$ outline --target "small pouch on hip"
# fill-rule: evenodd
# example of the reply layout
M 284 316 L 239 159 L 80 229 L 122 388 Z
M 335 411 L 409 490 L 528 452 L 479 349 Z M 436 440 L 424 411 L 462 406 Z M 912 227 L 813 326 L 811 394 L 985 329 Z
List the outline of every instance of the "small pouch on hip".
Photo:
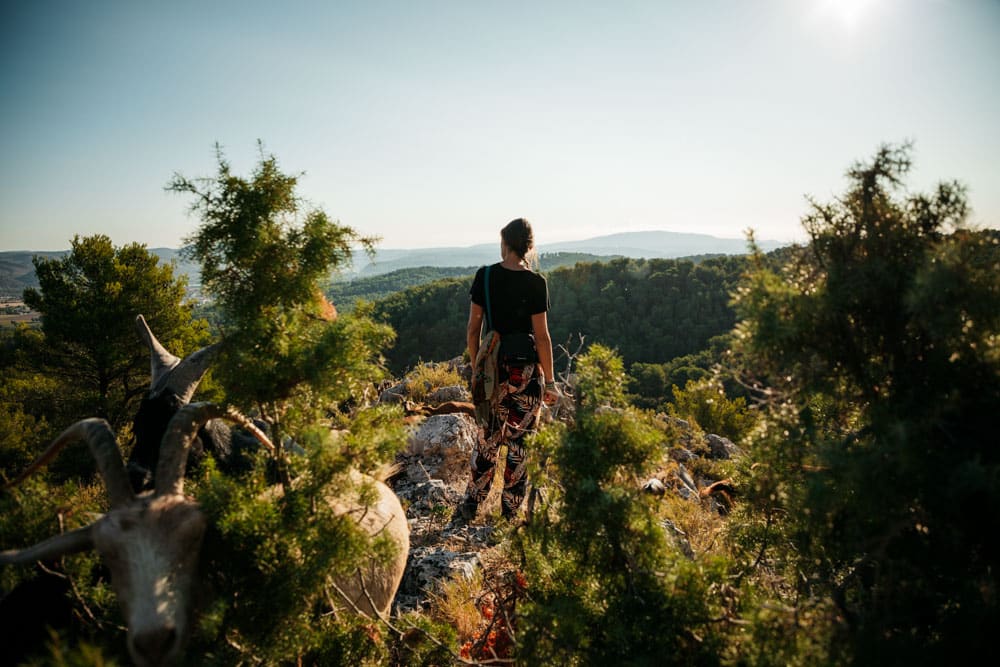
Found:
M 526 333 L 509 333 L 501 336 L 500 348 L 499 353 L 501 362 L 509 364 L 526 364 L 538 362 L 538 358 L 533 335 Z

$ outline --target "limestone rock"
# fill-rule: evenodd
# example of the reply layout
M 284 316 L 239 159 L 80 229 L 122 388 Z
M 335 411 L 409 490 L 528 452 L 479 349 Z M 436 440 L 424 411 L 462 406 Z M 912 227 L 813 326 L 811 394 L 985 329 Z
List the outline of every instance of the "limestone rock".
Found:
M 705 440 L 709 447 L 711 454 L 711 458 L 718 459 L 729 459 L 741 454 L 741 450 L 729 439 L 715 434 L 706 434 Z
M 426 399 L 427 403 L 434 405 L 451 401 L 460 402 L 467 402 L 471 400 L 471 396 L 466 388 L 458 385 L 452 385 L 454 386 L 440 387 L 431 392 Z
M 675 447 L 668 452 L 671 459 L 680 463 L 686 462 L 695 459 L 697 455 L 690 450 L 684 447 Z
M 688 559 L 694 559 L 694 552 L 685 532 L 678 527 L 670 519 L 665 519 L 660 523 L 663 527 L 668 541 L 676 546 Z
M 409 389 L 408 383 L 402 382 L 382 391 L 379 396 L 379 403 L 385 403 L 396 404 L 405 403 Z
M 461 494 L 440 479 L 428 479 L 427 481 L 410 484 L 398 485 L 395 491 L 398 496 L 409 503 L 407 510 L 408 516 L 421 515 L 435 511 L 441 511 L 437 508 L 454 506 L 463 499 Z
M 642 490 L 647 493 L 657 496 L 661 496 L 665 495 L 666 487 L 660 479 L 654 477 L 646 481 L 642 486 Z
M 405 573 L 399 590 L 402 595 L 413 595 L 426 600 L 427 593 L 438 591 L 440 585 L 456 573 L 469 579 L 473 577 L 477 568 L 482 567 L 478 552 L 455 552 L 442 547 L 418 547 L 412 549 Z

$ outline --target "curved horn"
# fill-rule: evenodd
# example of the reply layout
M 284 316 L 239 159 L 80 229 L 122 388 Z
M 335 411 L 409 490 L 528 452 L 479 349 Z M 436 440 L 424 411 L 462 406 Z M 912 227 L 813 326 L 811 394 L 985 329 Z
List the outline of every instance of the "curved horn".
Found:
M 183 484 L 188 451 L 200 427 L 211 419 L 223 418 L 238 424 L 248 431 L 272 452 L 275 448 L 268 437 L 254 425 L 251 420 L 232 408 L 227 408 L 207 402 L 199 402 L 185 405 L 172 417 L 163 436 L 156 474 L 155 495 L 181 495 L 183 491 Z
M 207 371 L 210 364 L 219 350 L 220 344 L 216 343 L 200 349 L 186 357 L 171 371 L 165 379 L 162 389 L 169 390 L 178 395 L 183 403 L 188 403 L 193 396 L 202 378 Z
M 203 348 L 193 353 L 184 359 L 180 359 L 165 349 L 152 332 L 141 313 L 136 319 L 137 330 L 150 349 L 150 363 L 151 369 L 150 396 L 156 396 L 168 390 L 180 397 L 183 403 L 189 402 L 218 349 L 219 344 L 214 344 Z
M 158 383 L 175 367 L 180 363 L 180 359 L 165 349 L 151 331 L 142 314 L 136 316 L 136 327 L 140 336 L 150 349 L 151 380 L 151 393 L 155 390 Z
M 69 554 L 87 550 L 93 547 L 92 524 L 72 531 L 56 535 L 30 547 L 18 550 L 11 550 L 0 552 L 0 564 L 22 564 L 42 560 L 51 560 Z
M 132 501 L 134 497 L 120 452 L 113 432 L 107 422 L 102 419 L 92 418 L 79 421 L 68 428 L 53 441 L 45 451 L 16 478 L 5 486 L 9 488 L 15 486 L 49 462 L 65 446 L 79 440 L 86 441 L 96 462 L 98 470 L 105 483 L 112 508 L 120 507 Z

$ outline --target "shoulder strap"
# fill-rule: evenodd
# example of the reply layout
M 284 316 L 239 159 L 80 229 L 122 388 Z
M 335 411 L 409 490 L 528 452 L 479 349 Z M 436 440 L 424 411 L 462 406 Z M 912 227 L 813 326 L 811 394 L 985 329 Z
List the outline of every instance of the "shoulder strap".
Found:
M 490 297 L 489 280 L 490 268 L 491 268 L 488 264 L 485 268 L 484 277 L 484 286 L 486 309 L 487 332 L 493 330 L 491 318 Z

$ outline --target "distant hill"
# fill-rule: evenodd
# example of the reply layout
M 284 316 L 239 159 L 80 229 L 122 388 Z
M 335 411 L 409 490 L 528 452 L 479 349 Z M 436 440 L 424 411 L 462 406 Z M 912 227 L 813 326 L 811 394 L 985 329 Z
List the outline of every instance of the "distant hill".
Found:
M 606 259 L 615 256 L 639 259 L 665 258 L 670 259 L 700 255 L 740 255 L 748 252 L 745 239 L 721 238 L 708 235 L 659 231 L 618 233 L 579 241 L 570 241 L 541 245 L 537 248 L 540 254 L 555 253 L 581 253 Z M 448 247 L 417 249 L 379 249 L 372 260 L 362 255 L 358 259 L 352 273 L 361 276 L 377 275 L 415 266 L 430 267 L 478 266 L 498 261 L 498 243 L 460 247 Z M 788 244 L 775 241 L 757 241 L 762 250 L 766 252 Z
M 573 264 L 579 261 L 609 260 L 615 257 L 646 259 L 746 254 L 746 240 L 664 231 L 618 233 L 584 240 L 547 244 L 537 247 L 541 256 L 556 255 L 563 257 L 563 263 L 547 267 L 543 264 L 543 270 Z M 343 273 L 341 281 L 372 277 L 412 268 L 436 268 L 477 267 L 500 260 L 497 242 L 463 247 L 450 247 L 415 249 L 378 249 L 373 260 L 360 251 L 355 258 L 355 265 Z M 2 251 L 0 255 L 0 296 L 19 296 L 25 287 L 37 286 L 31 259 L 36 254 L 48 257 L 61 257 L 67 252 Z M 201 283 L 196 264 L 183 259 L 178 249 L 152 248 L 151 252 L 165 262 L 175 261 L 178 273 L 187 275 L 191 286 Z M 758 241 L 761 250 L 768 251 L 785 245 L 778 241 Z
M 38 283 L 35 276 L 32 258 L 37 255 L 49 258 L 65 256 L 66 251 L 50 252 L 8 251 L 0 253 L 0 297 L 19 298 L 26 287 L 37 287 Z
M 620 255 L 625 257 L 650 259 L 655 258 L 673 259 L 698 255 L 742 255 L 748 252 L 746 239 L 720 238 L 704 234 L 684 233 L 660 231 L 618 233 L 579 241 L 561 242 L 545 246 L 542 250 L 548 252 L 580 252 L 601 255 Z M 761 249 L 766 252 L 788 244 L 775 241 L 758 241 Z
M 39 286 L 34 272 L 33 257 L 38 256 L 49 258 L 63 258 L 69 250 L 59 251 L 0 251 L 0 297 L 11 298 L 20 298 L 25 288 Z M 164 263 L 175 262 L 175 273 L 187 275 L 191 286 L 200 283 L 197 264 L 181 258 L 181 250 L 166 248 L 154 248 L 149 250 Z

